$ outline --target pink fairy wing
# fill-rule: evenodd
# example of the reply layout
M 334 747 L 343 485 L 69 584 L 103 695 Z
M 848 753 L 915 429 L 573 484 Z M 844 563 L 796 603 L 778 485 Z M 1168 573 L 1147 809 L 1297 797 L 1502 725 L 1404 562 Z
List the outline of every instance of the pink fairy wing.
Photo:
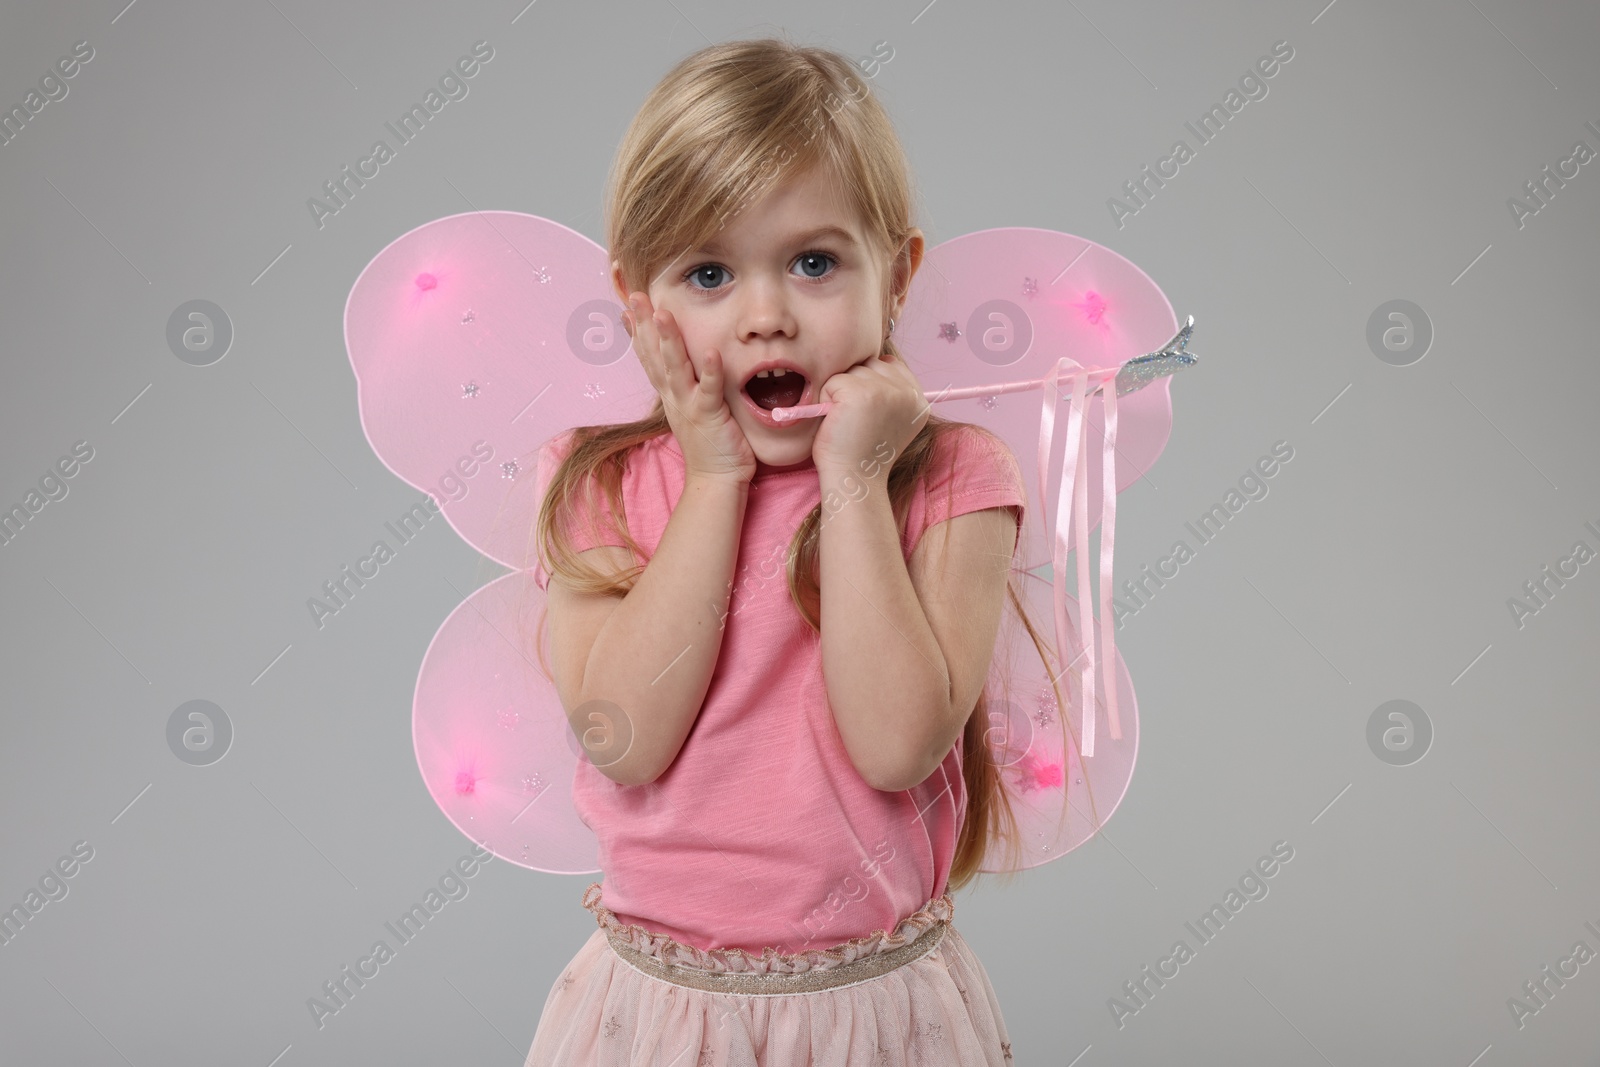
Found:
M 598 841 L 572 808 L 571 780 L 580 756 L 555 689 L 540 669 L 535 635 L 546 599 L 530 577 L 537 560 L 533 531 L 552 466 L 540 447 L 574 426 L 629 421 L 647 413 L 656 397 L 619 321 L 622 308 L 609 284 L 605 251 L 586 237 L 548 219 L 516 212 L 488 211 L 448 216 L 417 227 L 392 242 L 371 261 L 352 287 L 344 316 L 347 348 L 357 378 L 362 426 L 377 456 L 405 482 L 432 495 L 452 527 L 475 548 L 514 571 L 471 594 L 440 626 L 420 667 L 413 707 L 413 734 L 418 767 L 434 801 L 458 828 L 509 862 L 553 873 L 596 872 Z
M 1111 368 L 1164 347 L 1177 331 L 1177 318 L 1164 294 L 1144 272 L 1116 252 L 1081 237 L 1038 228 L 997 228 L 956 237 L 927 251 L 894 336 L 923 389 L 929 392 L 1046 378 L 1064 356 L 1089 369 Z M 1050 670 L 1018 623 L 1005 655 L 998 651 L 991 677 L 991 744 L 1019 829 L 1021 854 L 1010 858 L 994 838 L 984 860 L 984 871 L 1031 867 L 1059 857 L 1089 838 L 1115 811 L 1131 780 L 1138 735 L 1136 694 L 1120 656 L 1104 642 L 1109 631 L 1065 591 L 1071 573 L 1056 576 L 1060 587 L 1032 572 L 1021 576 L 1030 617 L 1052 654 Z M 983 425 L 1006 441 L 1018 461 L 1030 499 L 1019 555 L 1028 571 L 1050 574 L 1064 471 L 1072 387 L 1065 377 L 1059 384 L 1047 471 L 1039 471 L 1044 388 L 939 402 L 934 409 L 941 417 Z M 1132 484 L 1156 461 L 1169 436 L 1172 418 L 1168 380 L 1162 378 L 1118 399 L 1113 494 Z M 1099 524 L 1103 503 L 1104 401 L 1098 395 L 1085 403 L 1082 424 L 1087 531 Z M 1093 744 L 1080 751 L 1084 671 L 1095 671 Z M 1087 623 L 1100 657 L 1079 657 L 1073 670 L 1061 673 Z M 1063 755 L 1063 714 L 1049 683 L 1053 673 L 1067 703 L 1065 722 L 1071 733 Z M 1085 550 L 1074 522 L 1058 532 L 1080 556 Z M 1056 633 L 1054 597 L 1059 593 L 1071 633 Z M 1106 704 L 1107 685 L 1116 685 L 1116 718 Z
M 528 569 L 534 562 L 530 536 L 539 505 L 530 471 L 539 445 L 573 426 L 627 421 L 646 415 L 656 397 L 620 323 L 622 307 L 609 283 L 606 252 L 587 237 L 548 219 L 512 211 L 462 213 L 426 223 L 397 238 L 371 261 L 352 287 L 345 313 L 346 344 L 356 374 L 362 425 L 375 453 L 398 477 L 433 496 L 449 522 L 468 543 L 513 570 Z
M 986 691 L 989 714 L 987 738 L 1017 824 L 1017 851 L 1009 854 L 999 836 L 992 837 L 980 869 L 990 872 L 1031 868 L 1058 859 L 1093 836 L 1118 807 L 1130 784 L 1138 745 L 1137 703 L 1131 679 L 1119 653 L 1107 667 L 1106 676 L 1117 680 L 1122 719 L 1122 738 L 1111 739 L 1104 695 L 1096 700 L 1098 739 L 1093 757 L 1083 758 L 1078 746 L 1082 735 L 1082 689 L 1079 669 L 1068 671 L 1056 680 L 1066 713 L 1051 686 L 1051 675 L 1022 625 L 1008 611 Z M 1023 598 L 1036 629 L 1047 636 L 1052 615 L 1050 583 L 1030 573 L 1019 573 Z M 1078 601 L 1067 595 L 1066 608 L 1075 625 L 1083 625 Z
M 1142 270 L 1110 249 L 1074 235 L 1037 228 L 1013 227 L 980 231 L 947 240 L 928 251 L 910 289 L 903 319 L 896 324 L 895 339 L 924 391 L 1042 378 L 1065 355 L 1087 368 L 1113 367 L 1162 347 L 1177 330 L 1177 319 L 1164 294 Z M 940 417 L 983 425 L 1001 436 L 1013 450 L 1030 493 L 1038 483 L 1038 444 L 1042 391 L 1031 390 L 989 397 L 942 401 L 933 408 Z M 1172 419 L 1168 379 L 1163 378 L 1119 400 L 1116 451 L 1117 491 L 1128 487 L 1153 465 L 1168 440 Z M 1103 439 L 1103 410 L 1096 400 L 1085 417 L 1089 457 L 1099 457 Z M 1032 501 L 1027 522 L 1036 527 L 1056 512 L 1059 474 L 1048 480 L 1049 499 Z M 1088 506 L 1092 529 L 1101 507 L 1101 470 L 1094 459 L 1089 464 Z M 1052 468 L 1059 471 L 1069 388 L 1062 387 Z M 1025 561 L 1030 568 L 1050 562 L 1050 543 L 1042 538 L 1032 542 L 1037 555 Z M 1074 531 L 1068 531 L 1070 547 L 1076 547 Z
M 539 630 L 546 600 L 528 571 L 507 573 L 471 594 L 442 624 L 425 655 L 414 697 L 413 738 L 419 769 L 432 798 L 455 826 L 503 860 L 548 873 L 583 874 L 598 871 L 598 841 L 573 807 L 572 783 L 580 752 L 558 697 L 538 658 L 541 646 L 548 662 L 548 646 Z

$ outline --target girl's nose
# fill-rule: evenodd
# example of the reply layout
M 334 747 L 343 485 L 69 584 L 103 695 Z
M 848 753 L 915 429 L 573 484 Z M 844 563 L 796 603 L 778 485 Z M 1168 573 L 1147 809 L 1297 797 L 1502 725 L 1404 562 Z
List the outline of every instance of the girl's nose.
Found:
M 743 337 L 765 337 L 777 334 L 793 335 L 795 326 L 792 311 L 781 283 L 757 281 L 745 288 L 740 314 L 740 332 Z

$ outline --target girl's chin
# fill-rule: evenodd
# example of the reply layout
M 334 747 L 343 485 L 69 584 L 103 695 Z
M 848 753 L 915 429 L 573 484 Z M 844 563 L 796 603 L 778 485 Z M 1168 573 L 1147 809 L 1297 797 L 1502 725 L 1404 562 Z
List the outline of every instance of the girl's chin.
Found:
M 781 469 L 807 467 L 812 465 L 812 435 L 807 435 L 802 441 L 777 445 L 751 438 L 750 444 L 758 462 L 758 466 L 765 469 Z
M 759 466 L 764 469 L 795 468 L 812 465 L 812 446 L 816 432 L 797 427 L 793 431 L 783 430 L 773 431 L 760 424 L 744 425 L 746 437 L 757 459 Z

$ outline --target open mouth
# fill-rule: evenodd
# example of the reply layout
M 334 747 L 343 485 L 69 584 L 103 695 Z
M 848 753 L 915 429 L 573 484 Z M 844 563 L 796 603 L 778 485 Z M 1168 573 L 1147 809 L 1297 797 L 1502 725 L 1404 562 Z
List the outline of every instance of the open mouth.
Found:
M 761 369 L 744 383 L 744 391 L 757 406 L 766 411 L 781 407 L 792 407 L 799 403 L 805 392 L 808 379 L 796 369 L 779 366 Z

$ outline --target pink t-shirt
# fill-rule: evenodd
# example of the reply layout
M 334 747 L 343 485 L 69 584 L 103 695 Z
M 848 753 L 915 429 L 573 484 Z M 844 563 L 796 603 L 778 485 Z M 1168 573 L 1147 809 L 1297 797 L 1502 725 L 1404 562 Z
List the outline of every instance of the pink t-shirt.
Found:
M 673 763 L 652 784 L 620 786 L 584 760 L 574 779 L 574 807 L 599 840 L 603 904 L 625 923 L 636 923 L 702 949 L 737 947 L 758 954 L 765 946 L 793 954 L 894 928 L 901 919 L 944 892 L 966 807 L 960 739 L 937 770 L 916 788 L 893 792 L 875 790 L 860 777 L 845 748 L 826 698 L 819 641 L 791 600 L 785 576 L 786 553 L 801 522 L 822 500 L 815 465 L 759 475 L 751 482 L 720 655 L 699 715 Z M 1027 497 L 1015 459 L 1000 439 L 975 426 L 942 437 L 932 476 L 911 501 L 901 546 L 908 560 L 927 526 L 969 511 L 1013 506 L 1020 529 Z M 628 529 L 650 558 L 685 484 L 685 462 L 673 433 L 641 444 L 627 459 L 621 490 Z M 615 533 L 591 538 L 579 523 L 573 531 L 576 550 L 622 542 Z M 599 489 L 602 530 L 611 519 Z M 549 574 L 539 565 L 534 578 L 545 589 Z M 556 443 L 564 454 L 570 440 L 564 434 Z M 952 476 L 955 496 L 945 510 Z

